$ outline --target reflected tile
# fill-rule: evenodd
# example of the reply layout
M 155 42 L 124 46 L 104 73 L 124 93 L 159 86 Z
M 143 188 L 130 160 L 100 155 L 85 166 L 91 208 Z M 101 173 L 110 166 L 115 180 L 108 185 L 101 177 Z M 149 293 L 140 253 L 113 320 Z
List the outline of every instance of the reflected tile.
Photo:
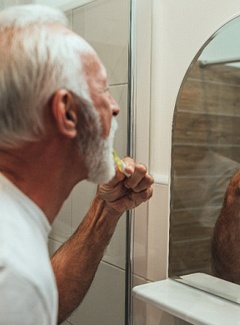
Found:
M 3 8 L 10 7 L 8 6 L 13 6 L 18 4 L 18 0 L 4 0 L 3 3 Z
M 132 242 L 133 244 L 132 253 L 133 273 L 138 276 L 147 279 L 147 253 L 148 231 L 148 210 L 147 203 L 144 203 L 138 207 L 134 210 L 133 225 L 132 224 L 133 230 L 133 235 Z
M 70 195 L 69 198 L 66 200 L 57 216 L 54 221 L 52 225 L 52 230 L 49 236 L 49 238 L 57 240 L 57 241 L 62 243 L 66 241 L 68 239 L 72 232 L 72 206 L 71 208 L 72 200 Z
M 125 269 L 126 257 L 126 214 L 124 214 L 119 221 L 113 236 L 106 250 L 104 255 L 103 260 L 109 263 L 122 269 Z
M 156 281 L 167 278 L 168 259 L 169 221 L 168 222 L 169 208 L 169 199 L 168 201 L 169 193 L 169 188 L 167 185 L 155 184 L 153 186 L 153 196 L 149 202 L 149 210 L 148 233 L 148 271 L 147 278 L 152 281 Z
M 146 303 L 140 300 L 135 297 L 133 297 L 132 300 L 132 321 L 133 325 L 146 325 L 146 313 L 147 307 Z M 132 282 L 133 287 L 144 284 L 146 284 L 146 280 L 142 278 L 135 275 L 133 275 Z
M 192 324 L 181 319 L 174 317 L 174 323 L 172 324 L 177 325 L 192 325 Z M 163 325 L 165 325 L 164 323 Z
M 95 324 L 100 325 L 112 324 L 117 325 L 124 325 L 125 293 L 125 272 L 119 269 L 102 262 L 100 265 L 97 273 L 90 289 L 81 305 L 68 320 L 74 325 L 91 325 Z
M 115 84 L 124 83 L 127 81 L 128 73 L 128 51 L 129 29 L 129 0 L 114 0 L 110 1 L 106 0 L 100 0 L 85 6 L 83 6 L 73 11 L 73 30 L 87 40 L 95 49 L 107 70 L 110 84 Z
M 87 181 L 83 181 L 74 187 L 71 195 L 72 199 L 72 232 L 74 232 L 81 222 L 85 216 L 88 211 L 97 189 L 96 184 L 91 183 Z
M 69 23 L 69 28 L 72 29 L 73 29 L 73 11 L 71 10 L 67 11 L 65 13 L 66 17 L 67 16 Z
M 124 157 L 127 153 L 128 133 L 128 113 L 127 109 L 128 109 L 127 105 L 128 87 L 127 85 L 120 85 L 116 86 L 111 86 L 110 89 L 111 94 L 115 100 L 116 100 L 119 105 L 120 109 L 120 113 L 117 117 L 118 125 L 118 129 L 115 136 L 114 147 L 120 157 Z
M 51 239 L 50 238 L 48 244 L 48 248 L 49 254 L 50 256 L 54 254 L 57 249 L 62 245 L 61 243 Z
M 14 2 L 17 4 L 31 4 L 36 2 L 33 0 L 19 0 Z
M 65 322 L 61 323 L 61 325 L 73 325 L 73 324 L 67 321 L 63 321 Z

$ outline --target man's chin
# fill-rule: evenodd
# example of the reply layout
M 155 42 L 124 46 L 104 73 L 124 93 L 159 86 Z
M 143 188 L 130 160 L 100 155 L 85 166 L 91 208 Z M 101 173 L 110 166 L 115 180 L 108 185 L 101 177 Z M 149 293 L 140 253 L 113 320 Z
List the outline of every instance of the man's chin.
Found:
M 100 169 L 90 173 L 89 172 L 88 179 L 88 180 L 96 184 L 100 184 L 107 183 L 115 176 L 115 169 L 114 164 L 110 164 L 107 166 L 104 167 L 106 168 L 98 168 Z

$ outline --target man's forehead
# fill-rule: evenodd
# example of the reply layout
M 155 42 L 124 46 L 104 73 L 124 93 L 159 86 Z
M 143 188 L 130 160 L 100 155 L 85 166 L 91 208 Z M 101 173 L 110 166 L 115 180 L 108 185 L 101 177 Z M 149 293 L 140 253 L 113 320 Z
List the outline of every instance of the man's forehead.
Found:
M 88 53 L 96 54 L 95 50 L 92 47 L 86 40 L 79 35 L 77 34 L 67 27 L 61 25 L 57 23 L 51 23 L 47 26 L 53 30 L 64 35 L 71 41 L 73 46 L 80 51 L 78 52 L 83 54 L 85 53 L 90 54 Z
M 96 74 L 100 74 L 102 78 L 107 79 L 107 72 L 105 67 L 101 61 L 96 53 L 84 53 L 82 56 L 84 68 L 87 73 L 91 72 L 95 72 Z

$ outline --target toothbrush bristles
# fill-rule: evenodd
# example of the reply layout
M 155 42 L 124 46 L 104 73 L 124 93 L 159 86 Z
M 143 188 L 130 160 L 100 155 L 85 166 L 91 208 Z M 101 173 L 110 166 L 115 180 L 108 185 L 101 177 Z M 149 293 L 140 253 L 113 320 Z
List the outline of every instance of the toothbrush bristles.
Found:
M 114 160 L 120 171 L 123 172 L 122 166 L 122 162 L 118 155 L 117 154 L 115 150 L 112 151 L 112 152 Z

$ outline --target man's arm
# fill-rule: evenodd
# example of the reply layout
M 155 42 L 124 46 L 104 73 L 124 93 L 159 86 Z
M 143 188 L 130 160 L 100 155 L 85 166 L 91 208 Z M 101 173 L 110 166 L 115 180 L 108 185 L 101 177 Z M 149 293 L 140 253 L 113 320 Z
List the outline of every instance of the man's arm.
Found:
M 214 276 L 236 283 L 240 284 L 240 172 L 238 172 L 233 177 L 226 191 L 222 208 L 219 216 L 214 227 L 212 239 L 212 271 Z
M 143 165 L 137 164 L 135 165 L 130 158 L 126 158 L 127 167 L 126 171 L 131 174 L 131 178 L 126 178 L 123 174 L 117 171 L 113 180 L 107 184 L 98 186 L 98 190 L 87 214 L 82 222 L 70 239 L 60 247 L 52 257 L 52 265 L 56 278 L 59 295 L 59 323 L 66 319 L 82 301 L 90 286 L 104 253 L 105 249 L 109 243 L 117 224 L 118 220 L 125 211 L 136 207 L 143 202 L 148 200 L 152 195 L 152 188 L 153 180 L 151 176 L 147 174 L 147 170 Z

